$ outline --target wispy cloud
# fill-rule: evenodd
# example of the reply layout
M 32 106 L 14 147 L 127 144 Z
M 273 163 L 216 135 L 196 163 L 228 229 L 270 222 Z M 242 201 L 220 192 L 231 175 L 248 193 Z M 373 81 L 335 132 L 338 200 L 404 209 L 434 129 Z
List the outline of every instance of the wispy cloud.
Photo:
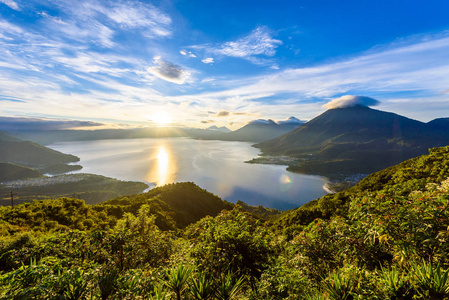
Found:
M 0 3 L 2 3 L 10 7 L 11 9 L 19 11 L 20 9 L 18 5 L 15 1 L 11 0 L 0 0 Z
M 150 39 L 170 37 L 172 34 L 171 25 L 172 21 L 170 17 L 165 13 L 151 4 L 138 1 L 89 1 L 83 0 L 79 1 L 59 0 L 52 1 L 46 0 L 40 1 L 31 1 L 30 5 L 34 4 L 38 10 L 36 13 L 50 22 L 46 24 L 52 36 L 61 40 L 74 40 L 79 43 L 87 46 L 91 44 L 110 48 L 117 45 L 114 40 L 116 35 L 127 33 L 133 35 L 137 33 Z M 59 11 L 59 16 L 54 16 L 48 11 L 53 11 L 56 7 Z
M 13 117 L 4 117 L 0 116 L 0 130 L 8 131 L 9 130 L 57 130 L 70 129 L 84 127 L 94 127 L 104 125 L 96 122 L 89 121 L 67 120 L 56 120 L 40 118 Z
M 143 28 L 149 31 L 149 35 L 159 36 L 164 37 L 169 36 L 173 33 L 168 28 L 172 21 L 170 17 L 149 3 L 121 1 L 114 1 L 109 4 L 109 7 L 102 7 L 100 10 L 108 16 L 112 20 L 118 24 L 132 28 Z
M 274 73 L 270 75 L 258 76 L 246 79 L 246 85 L 239 85 L 237 80 L 234 84 L 238 87 L 226 89 L 220 92 L 208 94 L 207 97 L 226 97 L 265 94 L 294 93 L 302 97 L 317 97 L 326 98 L 356 90 L 380 93 L 419 90 L 427 90 L 437 94 L 446 87 L 449 74 L 449 35 L 445 35 L 432 39 L 426 38 L 419 42 L 407 45 L 396 47 L 378 52 L 367 53 L 354 58 L 334 63 L 305 68 L 289 69 Z
M 234 41 L 230 41 L 217 45 L 200 45 L 192 46 L 192 48 L 205 50 L 208 53 L 220 56 L 239 58 L 247 60 L 258 65 L 273 65 L 273 61 L 266 58 L 274 56 L 279 45 L 282 45 L 282 41 L 272 37 L 272 32 L 267 26 L 259 26 L 253 30 L 250 34 Z
M 235 41 L 226 42 L 221 46 L 212 51 L 228 56 L 243 58 L 249 58 L 253 57 L 257 55 L 269 56 L 274 56 L 276 52 L 277 47 L 282 44 L 282 41 L 272 38 L 270 31 L 267 27 L 261 26 L 252 31 L 249 35 Z

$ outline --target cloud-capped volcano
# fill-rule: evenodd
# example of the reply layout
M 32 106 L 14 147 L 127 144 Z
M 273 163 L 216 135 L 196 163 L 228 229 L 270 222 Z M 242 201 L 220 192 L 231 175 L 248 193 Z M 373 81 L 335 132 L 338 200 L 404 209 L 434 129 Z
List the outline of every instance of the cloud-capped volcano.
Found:
M 448 122 L 444 119 L 431 121 L 428 124 L 399 115 L 369 108 L 365 105 L 378 101 L 367 97 L 357 97 L 351 96 L 348 101 L 335 101 L 333 104 L 348 105 L 332 107 L 337 109 L 330 109 L 296 129 L 274 139 L 257 144 L 264 154 L 275 155 L 292 155 L 306 159 L 306 163 L 301 162 L 303 172 L 307 163 L 309 172 L 316 174 L 343 173 L 371 173 L 403 161 L 409 158 L 427 153 L 429 148 L 447 145 L 448 135 L 446 128 Z

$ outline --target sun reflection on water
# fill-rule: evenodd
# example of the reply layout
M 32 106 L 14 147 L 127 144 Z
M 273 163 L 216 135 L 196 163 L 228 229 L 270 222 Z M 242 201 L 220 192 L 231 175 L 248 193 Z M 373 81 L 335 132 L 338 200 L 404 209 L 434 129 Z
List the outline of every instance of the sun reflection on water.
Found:
M 155 182 L 159 186 L 169 183 L 174 182 L 174 177 L 176 170 L 176 166 L 167 147 L 165 146 L 159 146 L 153 153 L 153 159 L 154 163 L 151 168 L 147 180 L 151 182 Z

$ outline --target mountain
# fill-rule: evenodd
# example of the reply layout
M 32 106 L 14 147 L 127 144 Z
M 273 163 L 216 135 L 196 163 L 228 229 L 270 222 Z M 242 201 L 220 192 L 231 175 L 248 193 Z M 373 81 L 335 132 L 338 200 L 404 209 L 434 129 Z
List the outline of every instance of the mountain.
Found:
M 51 166 L 80 161 L 78 157 L 72 155 L 68 155 L 28 141 L 24 141 L 10 136 L 4 133 L 0 132 L 0 162 L 5 162 L 35 168 L 46 168 Z
M 277 123 L 270 119 L 266 120 L 262 119 L 255 120 L 248 123 L 248 124 L 237 130 L 226 134 L 221 135 L 216 139 L 231 141 L 240 141 L 259 142 L 268 140 L 277 137 L 286 133 L 304 124 L 305 123 L 293 117 L 291 117 L 285 121 L 281 121 Z
M 278 121 L 277 124 L 284 128 L 286 130 L 290 131 L 295 129 L 307 122 L 298 119 L 293 116 L 291 116 L 286 120 L 282 121 Z
M 303 161 L 299 165 L 291 166 L 290 170 L 294 171 L 327 175 L 339 173 L 371 173 L 398 163 L 410 158 L 426 153 L 428 148 L 449 145 L 449 134 L 443 130 L 436 130 L 435 127 L 442 128 L 447 125 L 447 120 L 435 121 L 428 124 L 392 113 L 376 110 L 363 106 L 330 109 L 298 128 L 288 133 L 273 139 L 255 145 L 266 155 L 291 155 Z
M 449 118 L 437 118 L 439 119 L 435 119 L 427 123 L 427 126 L 433 130 L 436 131 L 438 131 L 443 134 L 448 134 L 449 132 Z
M 214 125 L 209 127 L 208 126 L 207 130 L 217 131 L 226 133 L 231 132 L 231 130 L 224 126 L 220 127 L 218 127 Z

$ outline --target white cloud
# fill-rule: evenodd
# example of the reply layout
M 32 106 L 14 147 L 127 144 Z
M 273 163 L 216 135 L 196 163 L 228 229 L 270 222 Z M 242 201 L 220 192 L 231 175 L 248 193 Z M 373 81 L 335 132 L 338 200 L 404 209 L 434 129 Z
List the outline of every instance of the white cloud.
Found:
M 23 33 L 23 29 L 20 27 L 10 23 L 4 20 L 0 20 L 0 34 L 3 30 L 3 34 L 9 34 L 7 35 L 14 34 L 21 34 Z
M 201 82 L 202 83 L 206 83 L 215 81 L 216 79 L 212 77 L 206 77 L 208 78 L 204 78 Z
M 269 93 L 274 94 L 292 93 L 304 98 L 327 98 L 353 91 L 380 93 L 386 93 L 406 91 L 427 91 L 436 95 L 447 88 L 447 79 L 449 75 L 449 34 L 432 38 L 425 38 L 417 43 L 389 49 L 373 53 L 369 53 L 347 60 L 313 67 L 283 70 L 269 75 L 259 76 L 232 81 L 228 87 L 219 92 L 207 94 L 210 97 L 227 97 Z
M 206 58 L 202 60 L 201 61 L 206 64 L 210 64 L 214 62 L 214 58 Z
M 190 51 L 185 50 L 181 50 L 180 53 L 181 54 L 185 56 L 187 56 L 192 58 L 196 58 L 196 55 L 194 54 Z
M 119 1 L 117 2 L 112 2 L 111 7 L 107 7 L 106 15 L 117 23 L 132 28 L 145 28 L 149 30 L 152 35 L 164 37 L 170 36 L 171 32 L 168 27 L 172 21 L 170 17 L 152 5 L 148 3 L 124 1 Z
M 43 11 L 44 12 L 38 12 L 37 14 L 43 17 L 47 18 L 56 23 L 61 24 L 67 25 L 67 23 L 63 21 L 62 20 L 60 17 L 56 17 L 52 16 L 47 13 Z
M 328 109 L 343 108 L 358 106 L 366 106 L 364 107 L 374 106 L 380 104 L 380 101 L 377 100 L 369 97 L 364 96 L 344 95 L 344 96 L 334 99 L 322 106 Z
M 220 45 L 201 45 L 191 46 L 192 48 L 206 51 L 206 53 L 214 54 L 218 56 L 223 56 L 239 58 L 247 60 L 256 65 L 271 65 L 276 66 L 271 59 L 265 58 L 275 56 L 277 47 L 282 44 L 281 40 L 274 39 L 271 34 L 271 30 L 265 26 L 259 26 L 248 35 L 234 41 L 230 41 Z
M 159 57 L 155 57 L 154 63 L 158 65 L 147 68 L 147 71 L 156 76 L 162 79 L 173 83 L 180 84 L 184 84 L 190 76 L 190 72 L 184 70 L 179 66 L 170 62 L 165 61 Z
M 282 44 L 282 41 L 274 39 L 271 37 L 268 27 L 261 26 L 252 31 L 249 35 L 240 39 L 233 41 L 227 42 L 217 49 L 215 49 L 215 52 L 228 56 L 243 58 L 247 58 L 255 55 L 274 56 L 276 52 L 277 47 Z
M 18 11 L 20 11 L 20 9 L 16 2 L 15 2 L 11 0 L 0 0 L 0 3 L 2 3 L 8 6 L 12 9 Z
M 82 0 L 78 1 L 62 0 L 55 0 L 53 1 L 47 0 L 34 1 L 49 8 L 59 10 L 64 19 L 50 16 L 47 12 L 39 13 L 53 22 L 58 21 L 66 26 L 51 26 L 52 36 L 57 36 L 57 32 L 64 33 L 60 37 L 66 39 L 73 39 L 86 44 L 98 41 L 97 43 L 109 48 L 113 46 L 113 36 L 117 33 L 137 34 L 151 39 L 169 37 L 172 35 L 171 25 L 172 21 L 169 15 L 151 4 L 138 1 L 116 0 L 118 1 L 98 1 Z M 42 11 L 45 7 L 39 9 Z

